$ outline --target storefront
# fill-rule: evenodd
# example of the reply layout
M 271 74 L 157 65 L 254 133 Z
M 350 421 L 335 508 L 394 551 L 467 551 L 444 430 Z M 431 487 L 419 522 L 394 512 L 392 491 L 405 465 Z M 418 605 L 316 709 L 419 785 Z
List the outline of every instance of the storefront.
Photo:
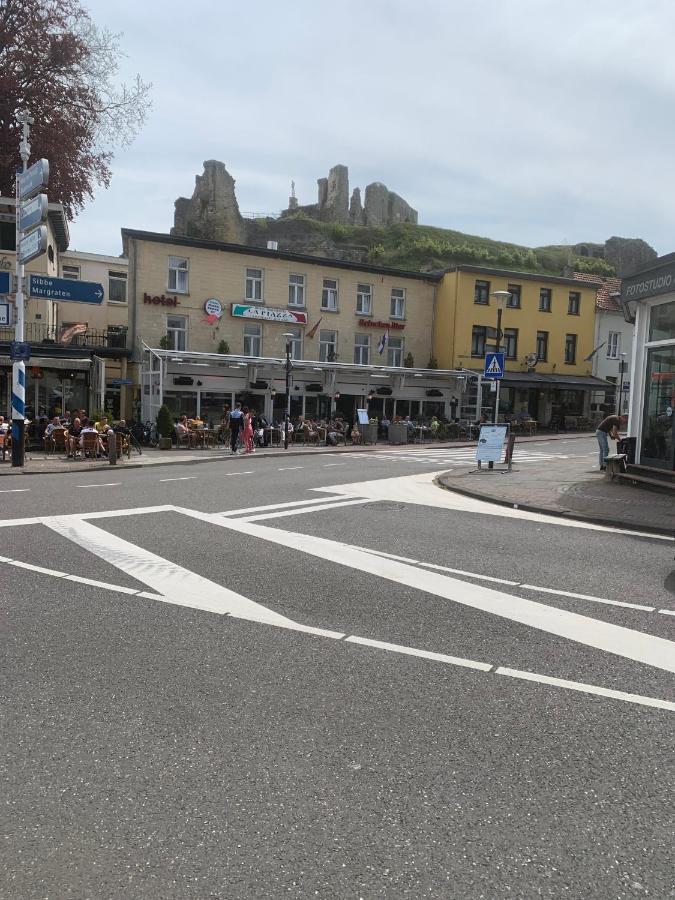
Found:
M 324 419 L 339 415 L 351 421 L 357 408 L 367 408 L 372 417 L 393 419 L 397 416 L 428 420 L 433 415 L 448 419 L 454 417 L 468 386 L 467 373 L 456 371 L 342 364 L 315 361 L 292 360 L 290 405 L 291 417 Z M 250 358 L 239 356 L 158 349 L 145 346 L 143 352 L 141 366 L 141 416 L 144 421 L 154 421 L 161 405 L 166 404 L 175 419 L 181 415 L 199 416 L 214 426 L 220 421 L 225 407 L 240 401 L 275 422 L 283 420 L 286 407 L 286 381 L 285 360 L 277 358 Z
M 627 316 L 635 318 L 635 336 L 628 433 L 635 438 L 637 464 L 675 471 L 675 260 L 672 254 L 623 280 L 621 300 Z

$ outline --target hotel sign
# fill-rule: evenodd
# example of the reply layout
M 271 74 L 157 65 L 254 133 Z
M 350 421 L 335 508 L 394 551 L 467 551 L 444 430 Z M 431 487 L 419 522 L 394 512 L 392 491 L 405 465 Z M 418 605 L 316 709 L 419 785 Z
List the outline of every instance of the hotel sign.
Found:
M 234 317 L 240 317 L 250 319 L 299 325 L 307 325 L 307 317 L 306 313 L 293 311 L 281 308 L 275 308 L 243 304 L 239 303 L 232 303 L 231 314 Z

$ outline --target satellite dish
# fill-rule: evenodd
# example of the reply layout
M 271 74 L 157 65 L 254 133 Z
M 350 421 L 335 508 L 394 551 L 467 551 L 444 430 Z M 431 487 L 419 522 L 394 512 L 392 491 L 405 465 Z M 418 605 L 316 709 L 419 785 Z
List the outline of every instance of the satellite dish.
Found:
M 526 364 L 528 368 L 534 368 L 538 360 L 538 356 L 536 352 L 527 354 L 525 358 Z

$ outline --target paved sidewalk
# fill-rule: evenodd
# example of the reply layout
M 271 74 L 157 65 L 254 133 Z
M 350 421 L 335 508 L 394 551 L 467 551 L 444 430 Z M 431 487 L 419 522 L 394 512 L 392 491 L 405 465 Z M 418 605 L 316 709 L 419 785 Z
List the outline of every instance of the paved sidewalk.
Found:
M 0 476 L 11 475 L 58 474 L 111 468 L 107 458 L 80 460 L 67 459 L 64 455 L 48 454 L 41 451 L 27 453 L 26 465 L 22 468 L 12 468 L 9 452 L 4 462 L 0 459 Z M 208 462 L 228 459 L 234 463 L 238 460 L 248 460 L 250 456 L 242 454 L 233 455 L 225 448 L 190 451 L 174 449 L 167 451 L 144 447 L 140 456 L 133 450 L 130 459 L 118 460 L 116 469 L 140 468 L 145 466 Z M 305 446 L 293 443 L 286 452 L 282 447 L 258 449 L 255 454 L 254 459 L 289 456 L 378 451 L 405 450 L 406 446 L 381 442 L 375 445 L 323 446 Z M 457 441 L 449 442 L 435 442 L 407 444 L 408 449 L 432 448 L 437 449 L 475 447 L 476 442 Z M 567 434 L 563 433 L 520 438 L 518 443 L 535 443 L 554 440 L 566 440 L 589 437 L 585 434 Z
M 442 487 L 473 497 L 504 505 L 626 528 L 675 536 L 675 505 L 671 496 L 611 481 L 598 471 L 597 448 L 593 440 L 592 452 L 585 450 L 586 444 L 579 447 L 583 455 L 577 458 L 549 460 L 519 466 L 517 460 L 517 444 L 512 473 L 506 473 L 501 469 L 477 471 L 476 466 L 458 468 L 439 476 L 438 481 Z

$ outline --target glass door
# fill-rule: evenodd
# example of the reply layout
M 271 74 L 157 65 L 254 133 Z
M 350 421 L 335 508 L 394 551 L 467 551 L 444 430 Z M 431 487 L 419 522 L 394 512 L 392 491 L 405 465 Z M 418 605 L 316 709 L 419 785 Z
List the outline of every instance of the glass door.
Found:
M 647 354 L 647 365 L 645 385 L 645 398 L 641 442 L 641 464 L 665 469 L 675 469 L 675 442 L 674 438 L 675 410 L 675 346 L 650 348 Z

